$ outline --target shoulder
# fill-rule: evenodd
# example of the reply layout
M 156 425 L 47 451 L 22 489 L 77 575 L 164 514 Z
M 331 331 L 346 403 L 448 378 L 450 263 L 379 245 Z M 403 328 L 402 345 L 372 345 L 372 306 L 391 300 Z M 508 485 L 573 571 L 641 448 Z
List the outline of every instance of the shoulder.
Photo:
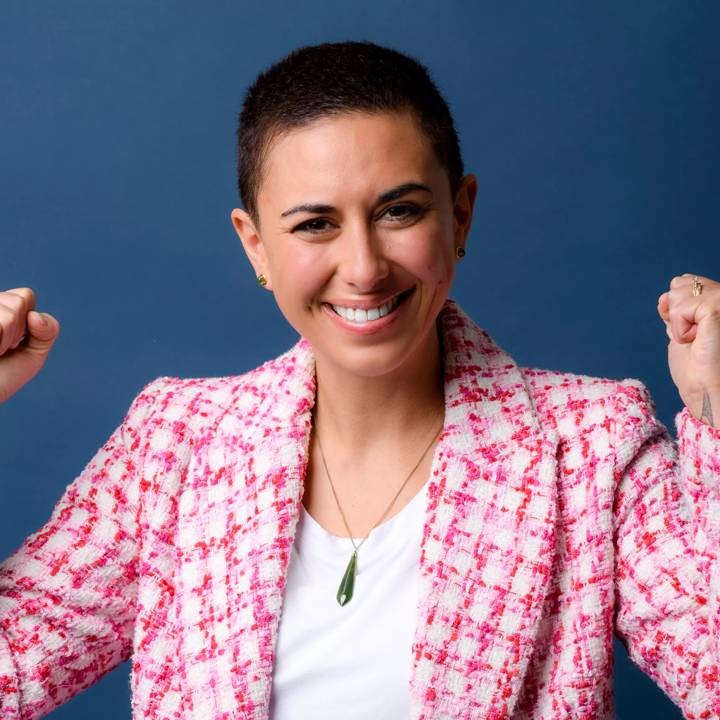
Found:
M 537 368 L 524 367 L 520 369 L 542 423 L 554 427 L 563 436 L 581 435 L 595 429 L 602 428 L 613 435 L 617 442 L 634 434 L 642 435 L 659 424 L 656 415 L 656 406 L 647 387 L 641 380 L 633 378 L 612 378 Z
M 151 426 L 168 423 L 177 426 L 181 424 L 196 428 L 217 423 L 229 412 L 245 414 L 266 402 L 276 402 L 294 378 L 292 370 L 297 360 L 296 347 L 243 373 L 235 375 L 202 377 L 159 376 L 147 383 L 134 398 L 126 416 L 126 422 L 136 426 Z

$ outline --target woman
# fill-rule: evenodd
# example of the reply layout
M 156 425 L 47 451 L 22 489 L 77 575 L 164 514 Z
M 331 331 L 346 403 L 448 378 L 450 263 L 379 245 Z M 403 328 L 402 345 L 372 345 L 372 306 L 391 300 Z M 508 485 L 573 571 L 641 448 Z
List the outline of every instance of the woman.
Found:
M 450 112 L 423 68 L 411 58 L 370 43 L 336 43 L 298 49 L 259 76 L 245 98 L 238 131 L 238 178 L 243 207 L 230 215 L 259 281 L 302 337 L 289 351 L 242 375 L 217 378 L 156 378 L 136 396 L 123 422 L 68 489 L 47 524 L 0 566 L 0 717 L 38 718 L 131 656 L 134 718 L 540 718 L 612 717 L 612 632 L 626 642 L 632 658 L 692 717 L 714 717 L 720 712 L 716 497 L 720 457 L 720 284 L 705 277 L 678 275 L 657 303 L 669 335 L 669 367 L 686 407 L 676 416 L 677 444 L 656 418 L 651 397 L 642 383 L 520 367 L 448 297 L 457 264 L 464 254 L 478 183 L 463 167 Z M 57 319 L 37 313 L 31 288 L 0 293 L 0 394 L 6 399 L 39 370 L 60 328 Z

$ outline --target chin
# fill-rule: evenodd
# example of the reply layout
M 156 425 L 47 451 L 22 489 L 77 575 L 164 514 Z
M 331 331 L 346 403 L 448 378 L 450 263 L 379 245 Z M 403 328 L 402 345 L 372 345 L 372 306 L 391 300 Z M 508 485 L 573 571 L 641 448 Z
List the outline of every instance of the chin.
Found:
M 403 366 L 410 354 L 407 348 L 393 348 L 386 347 L 368 348 L 351 350 L 347 353 L 329 352 L 322 353 L 329 362 L 347 374 L 365 378 L 379 377 L 393 373 Z

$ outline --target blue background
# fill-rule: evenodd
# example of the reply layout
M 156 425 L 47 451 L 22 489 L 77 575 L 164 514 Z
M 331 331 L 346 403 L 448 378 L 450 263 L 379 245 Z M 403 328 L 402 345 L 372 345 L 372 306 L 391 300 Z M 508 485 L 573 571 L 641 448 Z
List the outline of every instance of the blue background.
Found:
M 638 377 L 650 388 L 661 418 L 670 428 L 682 404 L 667 369 L 667 337 L 655 305 L 673 275 L 689 271 L 720 279 L 718 104 L 719 6 L 713 2 L 434 2 L 391 0 L 322 3 L 154 2 L 93 0 L 65 2 L 4 0 L 0 28 L 0 289 L 28 286 L 37 291 L 38 307 L 61 320 L 62 332 L 41 374 L 0 409 L 0 558 L 46 521 L 53 504 L 121 420 L 139 388 L 158 375 L 203 376 L 241 373 L 287 349 L 297 338 L 266 291 L 260 289 L 228 218 L 236 204 L 233 133 L 243 93 L 259 72 L 296 46 L 332 40 L 368 39 L 411 53 L 427 65 L 455 115 L 467 169 L 478 174 L 479 191 L 468 249 L 451 296 L 521 364 L 609 377 Z M 681 717 L 655 685 L 630 663 L 617 642 L 616 703 L 621 717 Z M 52 714 L 52 718 L 129 718 L 128 663 Z

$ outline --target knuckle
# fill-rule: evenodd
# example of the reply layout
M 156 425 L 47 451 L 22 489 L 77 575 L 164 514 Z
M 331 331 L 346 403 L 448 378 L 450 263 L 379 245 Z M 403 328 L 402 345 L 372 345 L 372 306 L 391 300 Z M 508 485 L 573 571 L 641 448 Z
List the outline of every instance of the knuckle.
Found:
M 35 306 L 36 297 L 34 291 L 30 288 L 24 287 L 22 288 L 17 288 L 7 291 L 9 296 L 9 301 L 14 302 L 18 302 L 22 305 L 31 309 Z
M 670 284 L 670 288 L 677 288 L 687 283 L 686 279 L 687 275 L 676 275 L 671 279 Z
M 11 308 L 7 307 L 6 305 L 0 304 L 0 326 L 8 326 L 14 323 L 18 316 L 16 311 Z
M 6 305 L 9 305 L 16 313 L 22 311 L 26 304 L 26 300 L 22 297 L 14 293 L 10 293 L 6 301 Z

